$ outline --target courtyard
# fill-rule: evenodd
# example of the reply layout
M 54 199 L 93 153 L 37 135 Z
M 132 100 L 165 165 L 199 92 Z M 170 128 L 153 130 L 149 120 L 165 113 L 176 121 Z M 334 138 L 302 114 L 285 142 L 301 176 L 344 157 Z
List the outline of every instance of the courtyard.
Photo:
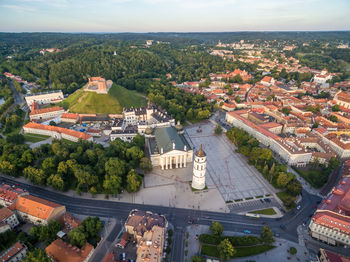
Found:
M 251 200 L 264 197 L 270 197 L 275 193 L 273 188 L 268 184 L 255 168 L 249 165 L 244 157 L 235 152 L 235 146 L 228 140 L 224 134 L 220 135 L 215 135 L 214 132 L 215 124 L 209 121 L 197 125 L 193 125 L 186 128 L 185 133 L 186 138 L 193 148 L 194 152 L 196 152 L 202 144 L 207 156 L 207 179 L 206 183 L 209 188 L 215 186 L 220 192 L 226 203 L 238 203 L 247 200 Z M 201 132 L 197 132 L 200 125 Z

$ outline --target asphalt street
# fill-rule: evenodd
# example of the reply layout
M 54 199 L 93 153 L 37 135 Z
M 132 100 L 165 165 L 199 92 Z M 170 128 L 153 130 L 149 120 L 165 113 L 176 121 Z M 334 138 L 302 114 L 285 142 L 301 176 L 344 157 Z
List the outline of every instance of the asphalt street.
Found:
M 9 184 L 18 184 L 18 186 L 26 190 L 31 194 L 66 206 L 67 211 L 75 214 L 113 218 L 124 222 L 129 213 L 132 209 L 146 210 L 165 215 L 169 222 L 175 227 L 174 242 L 172 256 L 178 254 L 183 254 L 184 247 L 185 229 L 188 224 L 192 221 L 196 224 L 209 225 L 214 221 L 219 221 L 223 225 L 225 230 L 235 232 L 242 232 L 246 229 L 250 230 L 253 234 L 260 234 L 264 225 L 268 225 L 274 233 L 278 233 L 280 237 L 298 243 L 298 237 L 297 230 L 298 225 L 309 222 L 311 216 L 315 211 L 314 207 L 320 198 L 303 191 L 300 211 L 295 209 L 285 214 L 284 218 L 258 218 L 260 219 L 248 218 L 243 215 L 186 209 L 160 206 L 126 203 L 106 200 L 88 199 L 68 196 L 48 189 L 18 182 L 8 178 L 3 177 L 2 181 Z M 112 242 L 115 238 L 120 230 L 120 228 L 114 227 L 112 232 L 108 237 L 108 242 Z M 349 250 L 339 247 L 331 248 L 329 249 L 345 254 Z M 281 229 L 280 225 L 285 225 L 285 229 Z M 180 259 L 177 257 L 175 261 Z

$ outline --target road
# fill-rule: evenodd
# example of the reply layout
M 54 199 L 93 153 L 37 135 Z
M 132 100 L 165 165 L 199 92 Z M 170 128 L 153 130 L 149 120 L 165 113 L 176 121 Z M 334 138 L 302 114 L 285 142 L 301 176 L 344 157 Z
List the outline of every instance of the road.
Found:
M 11 80 L 8 80 L 8 84 L 13 94 L 14 98 L 14 99 L 15 104 L 22 105 L 24 101 L 22 95 L 14 88 L 13 83 Z M 15 81 L 14 79 L 13 81 Z
M 255 219 L 236 214 L 205 211 L 160 206 L 126 203 L 113 201 L 81 198 L 68 196 L 48 189 L 23 183 L 7 178 L 2 177 L 3 182 L 10 184 L 19 184 L 20 187 L 30 192 L 30 194 L 65 205 L 68 212 L 84 215 L 106 217 L 114 218 L 120 221 L 125 221 L 129 213 L 133 209 L 148 210 L 155 213 L 164 214 L 175 229 L 173 250 L 172 254 L 183 254 L 185 229 L 190 220 L 194 219 L 196 224 L 209 225 L 214 221 L 219 221 L 223 225 L 225 230 L 236 232 L 243 232 L 244 229 L 248 229 L 254 234 L 259 234 L 265 224 L 269 226 L 274 233 L 280 234 L 280 237 L 298 243 L 297 226 L 303 223 L 308 223 L 309 217 L 314 211 L 313 206 L 320 198 L 303 191 L 303 196 L 300 210 L 293 210 L 285 214 L 283 218 L 277 219 L 265 218 Z M 108 242 L 112 242 L 116 235 L 120 231 L 120 227 L 112 229 L 112 232 L 108 238 Z M 334 248 L 337 252 L 347 254 L 343 248 L 338 247 Z M 286 226 L 285 231 L 280 228 L 281 224 Z

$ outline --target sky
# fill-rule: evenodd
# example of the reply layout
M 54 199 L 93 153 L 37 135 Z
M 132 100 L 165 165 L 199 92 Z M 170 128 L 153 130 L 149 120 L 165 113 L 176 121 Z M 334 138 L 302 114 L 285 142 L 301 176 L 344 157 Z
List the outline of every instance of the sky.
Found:
M 206 32 L 259 31 L 285 31 L 350 30 L 350 0 L 0 0 L 0 32 L 7 32 Z

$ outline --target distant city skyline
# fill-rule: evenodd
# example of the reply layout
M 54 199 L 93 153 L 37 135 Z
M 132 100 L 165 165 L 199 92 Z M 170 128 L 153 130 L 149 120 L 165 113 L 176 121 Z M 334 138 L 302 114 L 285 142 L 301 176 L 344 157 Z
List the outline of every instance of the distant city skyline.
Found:
M 141 32 L 211 32 L 234 31 L 311 31 L 350 30 L 350 0 L 345 0 L 264 0 L 247 0 L 243 1 L 233 0 L 105 0 L 101 1 L 89 0 L 0 0 L 0 32 Z

